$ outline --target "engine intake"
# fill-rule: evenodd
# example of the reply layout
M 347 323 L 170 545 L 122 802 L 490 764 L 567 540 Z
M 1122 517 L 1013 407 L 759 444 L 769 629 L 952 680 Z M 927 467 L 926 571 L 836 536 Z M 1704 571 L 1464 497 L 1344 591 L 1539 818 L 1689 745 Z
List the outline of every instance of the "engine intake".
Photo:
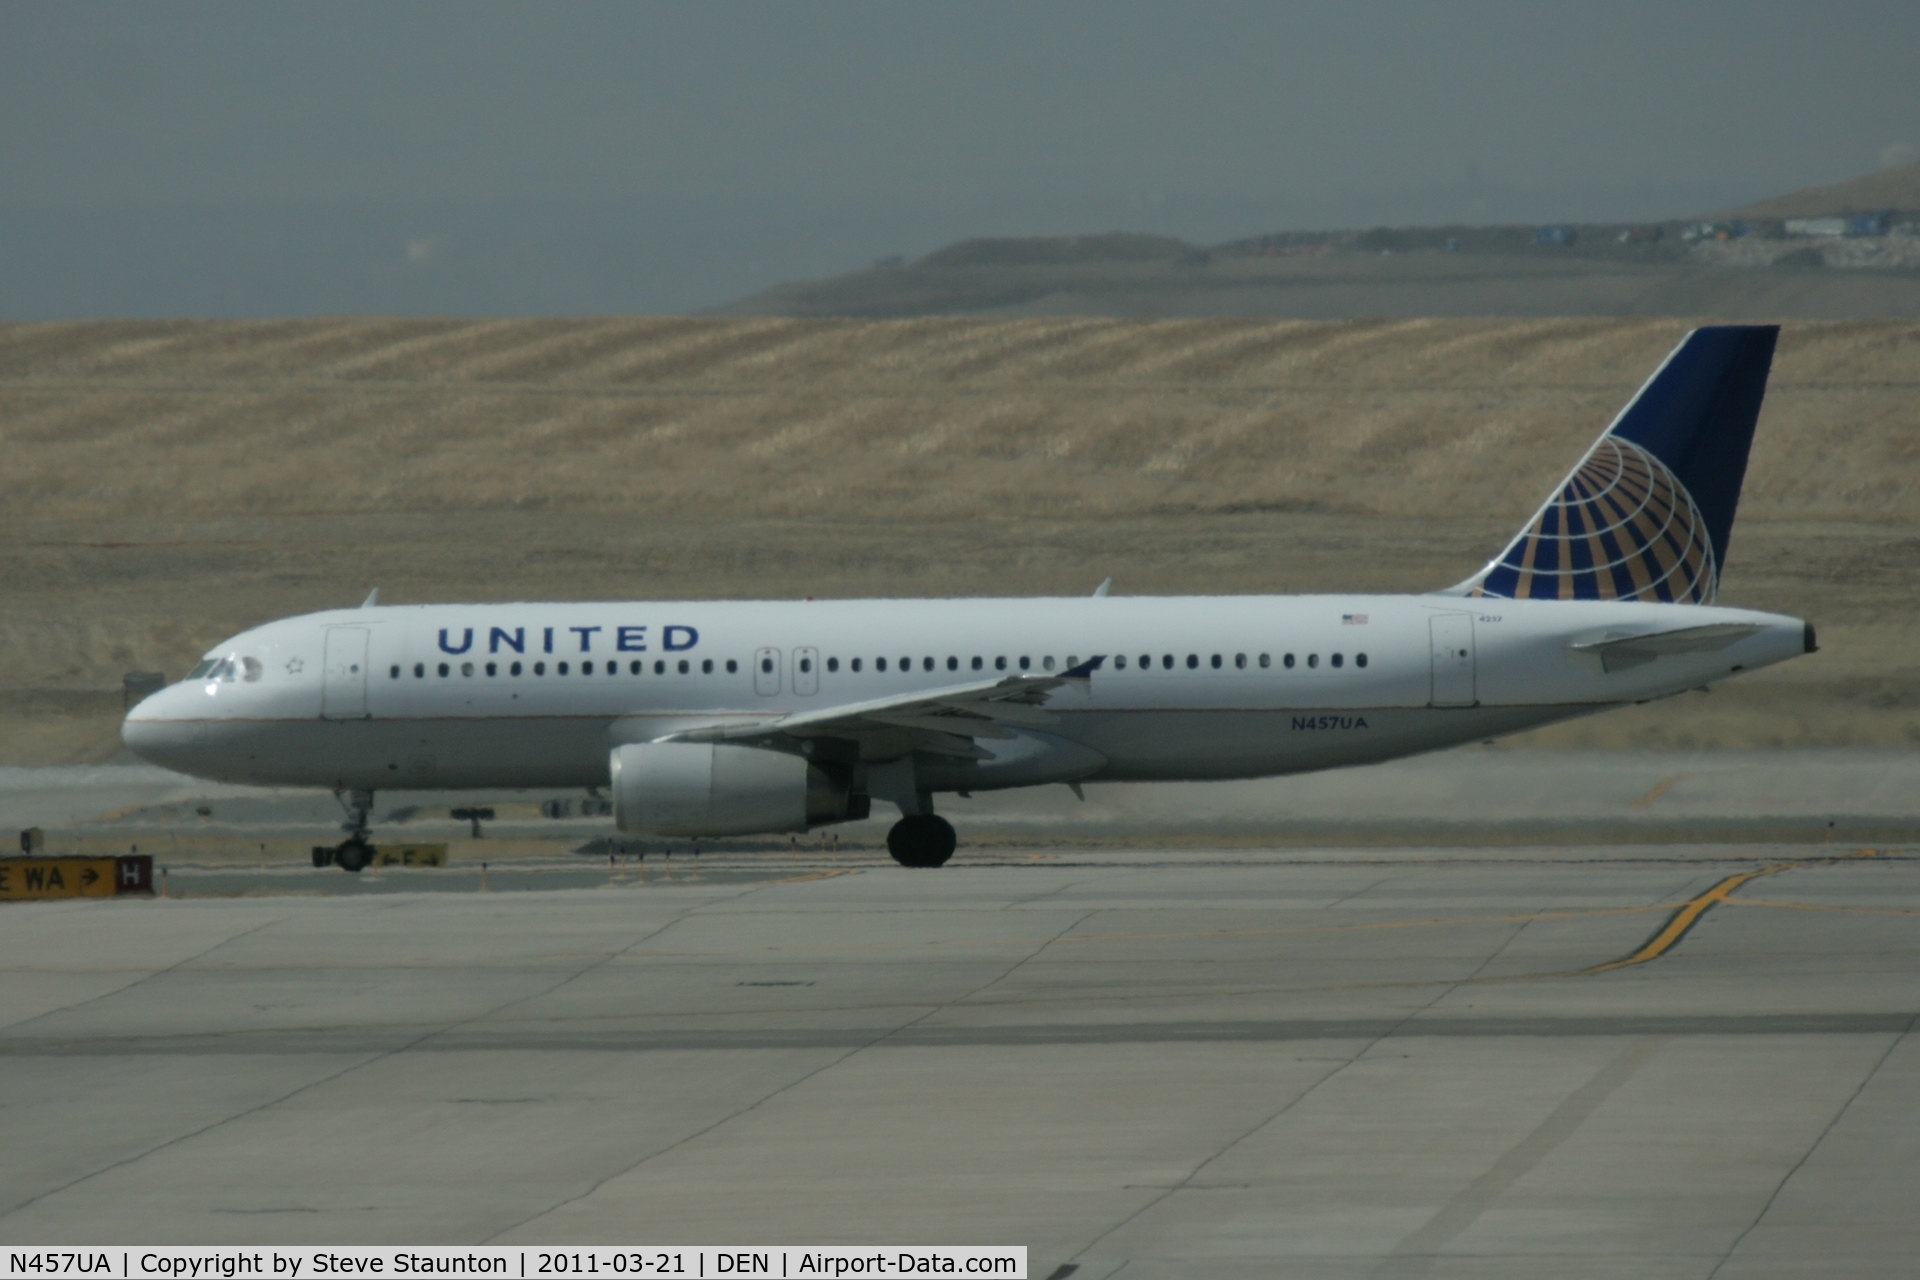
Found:
M 609 764 L 616 825 L 624 832 L 665 836 L 717 836 L 796 831 L 866 815 L 866 796 L 851 796 L 848 784 L 802 756 L 763 748 L 719 744 L 673 742 L 629 744 L 613 750 Z

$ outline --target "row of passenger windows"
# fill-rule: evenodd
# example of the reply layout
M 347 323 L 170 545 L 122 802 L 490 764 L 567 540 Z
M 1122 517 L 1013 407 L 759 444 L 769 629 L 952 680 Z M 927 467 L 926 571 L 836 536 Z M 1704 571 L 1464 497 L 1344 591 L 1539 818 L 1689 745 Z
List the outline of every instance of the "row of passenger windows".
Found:
M 457 664 L 458 674 L 466 678 L 482 673 L 490 678 L 501 674 L 501 664 L 491 661 L 480 664 L 470 661 Z M 664 675 L 671 669 L 683 675 L 694 673 L 694 660 L 680 659 L 670 664 L 668 660 L 653 660 L 653 674 Z M 993 670 L 1008 671 L 1012 661 L 1021 672 L 1034 669 L 1033 658 L 1024 655 L 1012 660 L 1004 656 L 993 658 Z M 598 672 L 612 677 L 621 674 L 620 662 L 608 660 L 598 664 Z M 1161 654 L 1158 663 L 1161 670 L 1172 670 L 1182 663 L 1175 654 Z M 529 665 L 516 661 L 507 664 L 505 674 L 516 677 L 525 674 Z M 1155 668 L 1154 654 L 1140 654 L 1136 666 L 1142 672 Z M 1218 652 L 1205 660 L 1212 669 L 1224 669 L 1230 660 Z M 596 662 L 590 659 L 578 663 L 578 674 L 588 676 L 597 674 Z M 553 673 L 562 677 L 573 673 L 573 665 L 564 660 L 553 663 Z M 641 659 L 628 662 L 627 674 L 644 675 L 648 663 Z M 1232 667 L 1245 670 L 1249 664 L 1248 654 L 1238 653 L 1230 657 Z M 698 664 L 700 674 L 714 674 L 717 668 L 715 659 L 702 659 Z M 1202 656 L 1190 653 L 1184 656 L 1185 669 L 1200 669 Z M 441 678 L 455 674 L 455 665 L 442 661 L 434 668 Z M 532 676 L 548 675 L 548 663 L 538 660 L 530 665 Z M 930 673 L 938 668 L 935 657 L 922 657 L 919 669 Z M 904 673 L 915 669 L 912 657 L 901 657 L 895 669 Z M 760 657 L 760 671 L 770 674 L 776 669 L 773 657 Z M 961 659 L 949 655 L 943 664 L 948 672 L 961 670 Z M 1039 662 L 1040 670 L 1052 672 L 1057 665 L 1053 656 L 1044 656 Z M 873 658 L 873 670 L 883 673 L 889 671 L 889 658 Z M 429 665 L 417 662 L 411 667 L 414 678 L 426 678 Z M 971 671 L 985 671 L 986 659 L 975 655 L 968 664 Z M 1343 668 L 1346 655 L 1338 652 L 1329 655 L 1329 666 Z M 1257 667 L 1264 669 L 1272 667 L 1272 654 L 1262 653 L 1257 656 Z M 1297 655 L 1288 652 L 1281 657 L 1282 668 L 1295 668 Z M 825 665 L 830 674 L 840 671 L 840 658 L 830 656 Z M 1306 668 L 1319 668 L 1320 654 L 1310 653 L 1305 656 Z M 729 658 L 723 662 L 725 673 L 738 674 L 739 662 Z M 1115 655 L 1115 670 L 1129 669 L 1128 655 Z M 804 656 L 797 661 L 801 673 L 811 673 L 813 661 Z M 1369 664 L 1365 652 L 1354 654 L 1354 666 L 1364 668 Z M 849 659 L 850 671 L 863 672 L 865 659 Z M 403 666 L 397 663 L 390 668 L 391 679 L 403 678 Z M 1079 664 L 1076 656 L 1066 658 L 1067 669 Z
M 502 674 L 499 663 L 490 661 L 480 665 L 470 661 L 457 664 L 458 674 L 467 678 L 481 673 L 491 678 Z M 505 675 L 518 676 L 524 675 L 529 665 L 515 661 L 507 665 Z M 620 664 L 612 659 L 600 664 L 601 671 L 608 676 L 620 675 Z M 573 672 L 572 663 L 560 661 L 552 665 L 554 674 L 565 677 Z M 596 675 L 596 663 L 590 659 L 578 663 L 579 675 Z M 673 664 L 679 675 L 691 674 L 693 670 L 692 660 L 682 659 Z M 542 660 L 530 664 L 531 675 L 544 676 L 548 674 L 548 664 Z M 455 674 L 455 665 L 440 661 L 435 669 L 441 678 Z M 714 659 L 705 659 L 698 664 L 701 674 L 713 674 L 717 666 Z M 639 659 L 629 663 L 629 675 L 643 675 L 647 664 Z M 425 678 L 428 673 L 427 663 L 414 663 L 411 671 L 415 678 Z M 669 674 L 669 662 L 657 659 L 653 664 L 654 674 Z M 738 673 L 738 660 L 728 659 L 723 666 L 727 673 Z M 390 678 L 399 679 L 403 676 L 403 666 L 396 664 L 390 667 Z

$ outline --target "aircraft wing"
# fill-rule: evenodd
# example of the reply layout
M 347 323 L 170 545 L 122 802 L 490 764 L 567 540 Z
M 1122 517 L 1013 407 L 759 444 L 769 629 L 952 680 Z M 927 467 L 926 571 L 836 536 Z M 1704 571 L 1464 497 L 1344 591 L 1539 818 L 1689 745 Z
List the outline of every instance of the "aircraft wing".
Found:
M 784 737 L 797 739 L 826 738 L 858 742 L 866 758 L 884 758 L 917 750 L 965 758 L 988 758 L 974 739 L 1016 737 L 1010 726 L 1043 728 L 1057 723 L 1057 717 L 1043 709 L 1050 696 L 1064 687 L 1084 687 L 1105 659 L 1102 654 L 1056 675 L 1012 675 L 746 722 L 683 730 L 666 736 L 661 741 L 754 742 Z
M 1654 633 L 1626 635 L 1609 632 L 1596 638 L 1576 642 L 1571 646 L 1575 651 L 1598 654 L 1606 671 L 1622 670 L 1652 662 L 1664 655 L 1723 649 L 1740 639 L 1764 630 L 1762 625 L 1742 623 L 1716 623 Z

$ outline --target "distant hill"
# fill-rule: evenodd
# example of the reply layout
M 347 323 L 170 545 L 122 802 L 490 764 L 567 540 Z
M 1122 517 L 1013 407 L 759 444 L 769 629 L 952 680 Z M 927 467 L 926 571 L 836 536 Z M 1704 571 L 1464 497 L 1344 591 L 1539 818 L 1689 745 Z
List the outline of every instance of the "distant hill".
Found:
M 1855 238 L 1812 244 L 1782 235 L 1781 218 L 1902 210 L 1920 217 L 1920 161 L 1836 185 L 1799 191 L 1725 215 L 1768 224 L 1736 237 L 1734 228 L 1681 221 L 1558 226 L 1459 226 L 1276 233 L 1205 247 L 1162 236 L 1113 231 L 1091 235 L 965 239 L 911 261 L 890 257 L 863 271 L 788 283 L 709 311 L 716 316 L 903 318 L 942 315 L 994 317 L 1085 315 L 1136 318 L 1256 317 L 1313 320 L 1432 317 L 1681 316 L 1743 320 L 1920 317 L 1920 258 L 1910 234 L 1869 242 Z
M 1117 235 L 963 241 L 914 261 L 888 260 L 868 270 L 787 284 L 711 310 L 713 315 L 900 319 L 940 315 L 987 317 L 1082 315 L 1130 318 L 1235 317 L 1316 320 L 1433 317 L 1677 316 L 1735 319 L 1920 318 L 1920 270 L 1823 270 L 1818 253 L 1808 249 L 1778 265 L 1728 265 L 1701 257 L 1677 223 L 1658 227 L 1575 227 L 1574 244 L 1535 244 L 1532 228 L 1439 228 L 1288 234 L 1206 248 L 1157 237 Z
M 1723 216 L 1754 218 L 1797 218 L 1893 210 L 1920 211 L 1920 160 L 1832 185 L 1806 188 L 1746 206 Z

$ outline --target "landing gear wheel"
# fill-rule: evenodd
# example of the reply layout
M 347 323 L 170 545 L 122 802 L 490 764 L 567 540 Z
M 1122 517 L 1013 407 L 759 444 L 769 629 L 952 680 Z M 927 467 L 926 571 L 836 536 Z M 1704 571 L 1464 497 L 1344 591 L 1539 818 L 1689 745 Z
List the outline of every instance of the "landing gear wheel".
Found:
M 343 842 L 335 851 L 335 864 L 347 872 L 359 873 L 372 863 L 374 854 L 372 849 L 365 841 L 355 838 Z
M 358 873 L 373 863 L 374 851 L 368 842 L 369 820 L 374 801 L 374 793 L 368 790 L 353 790 L 347 799 L 342 799 L 343 789 L 336 786 L 335 797 L 348 812 L 349 820 L 342 824 L 342 830 L 347 833 L 347 839 L 334 849 L 333 863 L 350 873 Z
M 887 838 L 889 852 L 903 867 L 932 868 L 941 866 L 949 860 L 958 844 L 954 827 L 944 819 L 932 814 L 906 815 L 890 829 Z

